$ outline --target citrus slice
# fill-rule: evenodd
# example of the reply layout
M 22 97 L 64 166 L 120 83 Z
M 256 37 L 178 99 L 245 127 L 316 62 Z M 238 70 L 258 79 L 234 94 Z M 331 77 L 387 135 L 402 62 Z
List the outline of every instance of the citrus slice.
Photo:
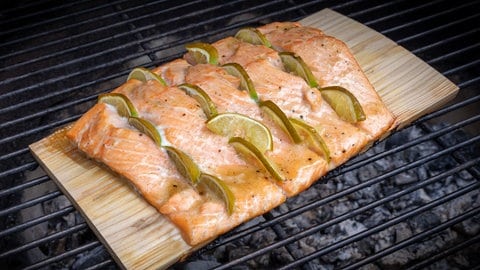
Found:
M 306 64 L 301 57 L 291 52 L 280 52 L 279 55 L 282 61 L 284 66 L 287 71 L 292 73 L 303 78 L 307 83 L 311 87 L 317 87 L 318 84 L 310 69 Z
M 141 67 L 137 67 L 132 70 L 129 75 L 127 79 L 127 81 L 131 79 L 135 79 L 139 80 L 143 82 L 147 82 L 149 80 L 155 80 L 165 86 L 167 85 L 166 83 L 160 76 L 153 72 L 148 69 Z
M 248 91 L 250 97 L 256 102 L 258 102 L 259 98 L 253 83 L 248 74 L 245 70 L 240 64 L 236 63 L 228 63 L 221 66 L 229 73 L 229 74 L 234 76 L 240 78 L 240 89 Z
M 193 42 L 195 43 L 190 43 L 185 45 L 188 52 L 186 56 L 188 62 L 193 65 L 200 64 L 204 64 L 208 63 L 216 65 L 218 64 L 218 53 L 215 47 L 207 43 L 197 42 Z
M 107 93 L 103 94 L 100 94 L 98 98 L 98 102 L 109 104 L 113 106 L 117 109 L 118 114 L 123 117 L 128 117 L 132 116 L 137 117 L 138 113 L 132 102 L 124 95 L 120 93 Z
M 222 180 L 215 176 L 205 173 L 201 173 L 198 184 L 197 188 L 204 186 L 218 197 L 224 201 L 228 215 L 231 215 L 233 212 L 235 204 L 235 197 L 233 193 L 230 189 Z
M 266 112 L 278 125 L 282 127 L 282 128 L 290 137 L 294 143 L 300 143 L 302 140 L 299 134 L 283 111 L 272 101 L 271 100 L 268 100 L 264 101 L 260 101 L 259 104 L 260 108 Z
M 344 88 L 339 86 L 330 86 L 328 87 L 319 88 L 322 96 L 327 102 L 334 110 L 340 118 L 346 121 L 351 123 L 355 123 L 367 119 L 361 105 L 354 95 L 350 92 Z
M 290 118 L 290 121 L 302 138 L 308 144 L 309 148 L 318 154 L 324 155 L 325 161 L 330 162 L 331 157 L 330 156 L 330 152 L 325 142 L 314 127 L 311 126 L 302 120 L 293 118 Z
M 284 178 L 279 171 L 275 164 L 270 161 L 257 147 L 248 141 L 240 137 L 231 137 L 229 142 L 236 150 L 238 152 L 242 155 L 247 159 L 252 159 L 256 160 L 256 162 L 261 164 L 271 175 L 275 179 L 280 181 L 284 181 Z
M 273 150 L 272 136 L 270 130 L 260 122 L 244 115 L 236 113 L 223 113 L 219 114 L 207 121 L 206 126 L 212 131 L 218 134 L 229 137 L 241 137 L 251 143 L 263 153 L 268 150 Z
M 238 31 L 235 35 L 235 39 L 236 38 L 242 41 L 256 45 L 263 45 L 270 48 L 272 46 L 270 42 L 268 40 L 258 29 L 250 27 L 246 27 L 248 28 L 243 28 Z
M 186 83 L 179 85 L 178 87 L 182 90 L 188 95 L 192 97 L 199 103 L 201 107 L 208 119 L 212 118 L 213 117 L 218 114 L 217 109 L 215 105 L 211 99 L 205 91 L 199 87 L 195 85 L 194 85 Z
M 129 117 L 128 120 L 129 124 L 136 128 L 137 129 L 144 134 L 145 134 L 151 138 L 158 146 L 161 146 L 161 141 L 162 143 L 161 137 L 157 129 L 154 124 L 147 120 L 142 118 L 136 117 Z
M 197 185 L 201 172 L 197 164 L 193 161 L 189 155 L 182 151 L 174 147 L 167 146 L 162 147 L 166 150 L 168 155 L 175 165 L 180 174 L 186 178 L 190 181 L 192 185 Z

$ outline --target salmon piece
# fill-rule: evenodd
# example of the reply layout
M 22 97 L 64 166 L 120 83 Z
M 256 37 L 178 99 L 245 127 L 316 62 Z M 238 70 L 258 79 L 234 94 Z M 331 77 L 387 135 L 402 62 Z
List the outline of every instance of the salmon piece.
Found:
M 232 215 L 228 215 L 223 201 L 207 190 L 196 190 L 180 175 L 164 150 L 160 148 L 148 137 L 129 126 L 126 119 L 119 116 L 114 107 L 101 103 L 97 104 L 78 121 L 68 133 L 68 137 L 84 152 L 93 158 L 105 164 L 132 182 L 145 199 L 173 222 L 182 231 L 184 239 L 191 245 L 197 245 L 209 240 L 256 216 L 260 215 L 281 204 L 286 198 L 283 191 L 254 166 L 245 162 L 228 143 L 228 139 L 210 132 L 203 123 L 207 120 L 195 100 L 176 87 L 166 87 L 155 81 L 140 82 L 131 80 L 113 91 L 126 95 L 133 103 L 141 116 L 155 124 L 164 135 L 166 143 L 184 151 L 198 164 L 202 171 L 216 176 L 223 180 L 235 194 L 235 208 Z M 191 123 L 201 123 L 196 126 Z
M 387 131 L 391 129 L 394 122 L 394 117 L 384 104 L 364 73 L 353 55 L 346 44 L 336 38 L 326 35 L 317 29 L 311 27 L 293 26 L 289 23 L 273 23 L 257 28 L 264 34 L 274 47 L 282 51 L 289 51 L 298 54 L 305 62 L 309 66 L 321 87 L 332 86 L 336 85 L 344 87 L 352 93 L 359 101 L 366 115 L 366 120 L 360 122 L 355 125 L 369 133 L 370 140 L 374 141 L 378 139 Z
M 366 133 L 360 129 L 340 119 L 334 111 L 322 99 L 320 92 L 316 89 L 310 88 L 303 79 L 284 71 L 282 62 L 276 51 L 266 47 L 242 42 L 234 38 L 226 38 L 213 44 L 222 56 L 221 63 L 236 62 L 243 66 L 252 80 L 261 100 L 273 100 L 284 112 L 287 116 L 304 120 L 317 129 L 327 145 L 331 153 L 331 163 L 329 169 L 339 166 L 356 154 L 368 143 L 369 139 Z
M 236 198 L 233 214 L 228 215 L 224 202 L 214 194 L 200 185 L 194 187 L 180 174 L 164 149 L 158 146 L 148 137 L 129 125 L 127 119 L 119 115 L 113 106 L 101 103 L 97 104 L 81 117 L 67 133 L 67 138 L 89 157 L 102 163 L 129 181 L 147 201 L 179 228 L 185 241 L 193 247 L 207 242 L 248 220 L 265 213 L 307 188 L 332 168 L 341 164 L 390 127 L 393 119 L 344 44 L 326 35 L 318 29 L 302 27 L 299 23 L 274 23 L 260 28 L 278 50 L 291 50 L 302 56 L 322 85 L 340 85 L 350 90 L 360 101 L 367 115 L 367 120 L 355 125 L 342 121 L 323 100 L 319 91 L 311 88 L 300 78 L 286 72 L 276 51 L 265 47 L 247 44 L 230 37 L 214 43 L 219 53 L 221 63 L 236 62 L 243 66 L 253 81 L 261 100 L 273 100 L 288 116 L 302 119 L 316 128 L 329 146 L 333 162 L 329 165 L 322 156 L 310 150 L 306 145 L 293 143 L 287 134 L 251 100 L 247 92 L 239 90 L 240 80 L 230 75 L 220 67 L 208 64 L 190 65 L 183 59 L 178 59 L 158 67 L 152 71 L 163 77 L 168 86 L 153 80 L 145 82 L 132 79 L 113 91 L 128 96 L 141 116 L 154 124 L 162 135 L 163 145 L 173 146 L 189 155 L 198 165 L 202 172 L 217 176 L 230 188 Z M 219 112 L 234 112 L 246 115 L 263 123 L 271 130 L 274 148 L 264 154 L 279 168 L 286 180 L 282 181 L 274 180 L 264 169 L 243 159 L 228 142 L 228 138 L 212 133 L 205 125 L 207 119 L 199 105 L 195 100 L 175 86 L 186 82 L 198 85 L 211 97 Z
M 190 65 L 183 59 L 176 59 L 172 61 L 157 67 L 152 70 L 154 72 L 164 79 L 167 85 L 178 85 L 184 82 L 185 74 L 186 70 Z
M 226 73 L 221 67 L 208 64 L 203 64 L 190 67 L 187 73 L 186 82 L 197 85 L 203 89 L 217 106 L 218 112 L 233 112 L 246 115 L 263 123 L 269 128 L 272 134 L 274 147 L 273 151 L 266 152 L 266 156 L 276 163 L 287 180 L 282 182 L 276 181 L 282 188 L 289 197 L 297 194 L 307 188 L 315 181 L 325 174 L 328 169 L 328 164 L 322 157 L 313 152 L 303 145 L 295 145 L 283 130 L 267 116 L 266 117 L 262 111 L 256 103 L 252 100 L 247 92 L 239 90 L 239 79 Z

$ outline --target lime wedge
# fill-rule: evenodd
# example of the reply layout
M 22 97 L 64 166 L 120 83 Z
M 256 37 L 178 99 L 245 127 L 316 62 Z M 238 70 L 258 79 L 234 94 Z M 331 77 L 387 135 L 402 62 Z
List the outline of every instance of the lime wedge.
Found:
M 218 134 L 229 137 L 241 137 L 251 143 L 263 153 L 268 150 L 273 150 L 272 136 L 270 130 L 260 122 L 241 114 L 233 113 L 222 113 L 224 114 L 219 114 L 207 121 L 206 126 L 212 131 Z
M 227 185 L 221 180 L 215 176 L 205 173 L 201 173 L 197 187 L 198 188 L 203 186 L 212 192 L 218 197 L 224 201 L 227 211 L 228 215 L 231 215 L 233 212 L 235 204 L 235 197 L 233 193 Z
M 195 43 L 190 43 L 185 45 L 188 52 L 187 55 L 187 61 L 192 65 L 209 63 L 214 65 L 218 65 L 218 53 L 215 47 L 207 43 L 197 42 L 193 42 Z
M 257 29 L 250 27 L 246 27 L 248 28 L 243 28 L 238 31 L 234 37 L 242 41 L 256 45 L 263 45 L 270 48 L 272 46 L 271 44 L 265 36 Z
M 290 137 L 294 143 L 300 143 L 302 140 L 299 134 L 283 111 L 272 101 L 271 100 L 268 100 L 264 101 L 260 101 L 259 104 L 260 108 L 264 110 L 278 125 L 282 127 L 282 128 Z
M 257 103 L 259 99 L 256 90 L 252 81 L 249 76 L 245 70 L 240 64 L 236 63 L 228 63 L 221 66 L 229 73 L 229 74 L 234 76 L 240 78 L 240 89 L 248 91 L 249 94 L 252 99 Z
M 98 98 L 98 102 L 109 104 L 113 106 L 117 109 L 118 114 L 123 117 L 131 117 L 129 116 L 137 117 L 138 113 L 132 102 L 124 95 L 120 93 L 107 93 L 103 94 L 100 94 Z
M 211 99 L 205 91 L 199 87 L 195 85 L 194 85 L 186 83 L 179 85 L 178 87 L 182 90 L 188 95 L 192 97 L 199 103 L 201 107 L 208 119 L 212 118 L 218 114 L 217 109 L 215 105 Z
M 314 127 L 311 126 L 302 120 L 298 119 L 290 118 L 290 121 L 302 138 L 308 144 L 309 148 L 318 154 L 323 155 L 326 161 L 330 162 L 331 157 L 330 156 L 330 152 L 325 142 Z
M 292 73 L 303 78 L 307 82 L 310 87 L 317 87 L 318 84 L 310 69 L 306 64 L 301 57 L 291 52 L 280 52 L 279 55 L 282 61 L 284 66 L 287 71 Z
M 331 86 L 327 87 L 319 88 L 322 96 L 327 102 L 334 110 L 340 118 L 350 123 L 354 123 L 365 120 L 366 116 L 363 110 L 361 105 L 354 95 L 350 92 L 344 88 L 339 86 Z
M 166 150 L 170 158 L 174 163 L 179 173 L 190 181 L 192 185 L 197 185 L 201 172 L 197 165 L 191 158 L 191 157 L 184 152 L 176 148 L 169 146 L 162 147 Z
M 280 173 L 276 165 L 271 162 L 257 147 L 248 141 L 242 138 L 238 137 L 231 137 L 229 142 L 236 150 L 238 152 L 242 155 L 247 159 L 254 159 L 264 167 L 271 175 L 275 179 L 280 181 L 284 181 L 284 177 Z
M 149 80 L 155 80 L 165 86 L 167 85 L 166 83 L 160 76 L 153 72 L 145 68 L 141 67 L 137 67 L 132 70 L 129 75 L 127 79 L 127 81 L 131 79 L 135 79 L 139 80 L 143 82 L 147 82 Z
M 158 146 L 161 146 L 161 141 L 162 143 L 161 137 L 157 129 L 154 124 L 147 120 L 142 118 L 136 117 L 129 117 L 128 120 L 129 124 L 136 128 L 137 129 L 144 134 L 145 134 L 151 138 Z

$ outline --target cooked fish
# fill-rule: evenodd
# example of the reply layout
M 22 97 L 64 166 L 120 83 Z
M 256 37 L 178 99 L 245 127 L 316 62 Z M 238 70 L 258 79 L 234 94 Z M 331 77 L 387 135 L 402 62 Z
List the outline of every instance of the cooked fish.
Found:
M 127 97 L 143 119 L 148 120 L 161 135 L 162 146 L 158 146 L 153 140 L 129 124 L 128 119 L 119 115 L 115 107 L 105 103 L 98 103 L 78 120 L 66 135 L 85 155 L 102 163 L 132 183 L 141 195 L 162 214 L 169 218 L 181 231 L 186 242 L 191 245 L 198 245 L 209 241 L 248 220 L 265 213 L 307 188 L 333 168 L 340 165 L 360 151 L 366 145 L 376 139 L 392 125 L 393 119 L 345 45 L 333 38 L 325 36 L 320 30 L 304 27 L 297 23 L 275 23 L 259 28 L 273 44 L 273 48 L 245 43 L 230 37 L 211 44 L 218 50 L 220 64 L 234 62 L 242 65 L 250 77 L 261 100 L 272 100 L 288 117 L 301 119 L 316 129 L 328 146 L 332 157 L 330 164 L 324 155 L 312 151 L 306 144 L 294 142 L 272 117 L 266 114 L 246 91 L 240 90 L 240 79 L 227 73 L 220 65 L 204 64 L 191 65 L 185 59 L 177 59 L 154 69 L 166 82 L 166 86 L 154 80 L 143 82 L 133 78 L 113 91 Z M 280 170 L 283 179 L 280 181 L 271 176 L 267 170 L 239 154 L 226 137 L 212 132 L 206 127 L 207 117 L 196 100 L 177 87 L 185 82 L 201 88 L 215 104 L 218 113 L 237 113 L 258 121 L 267 127 L 272 136 L 273 148 L 262 154 Z M 301 55 L 305 60 L 322 86 L 340 85 L 350 90 L 360 100 L 368 120 L 354 124 L 343 121 L 323 99 L 319 90 L 311 87 L 301 78 L 286 71 L 278 54 L 278 50 L 289 50 Z M 213 175 L 222 181 L 235 197 L 234 210 L 229 214 L 225 201 L 212 191 L 190 182 L 179 170 L 164 148 L 165 146 L 174 147 L 187 155 L 203 173 Z

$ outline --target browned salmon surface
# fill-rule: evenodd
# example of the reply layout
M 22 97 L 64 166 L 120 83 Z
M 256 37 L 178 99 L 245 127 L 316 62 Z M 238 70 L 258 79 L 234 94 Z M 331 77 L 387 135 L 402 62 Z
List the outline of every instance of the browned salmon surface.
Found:
M 351 92 L 359 101 L 366 115 L 366 120 L 360 122 L 355 125 L 364 130 L 369 134 L 370 140 L 376 140 L 390 128 L 394 122 L 394 117 L 386 107 L 357 62 L 346 44 L 336 38 L 326 35 L 318 29 L 307 27 L 295 26 L 290 23 L 273 23 L 259 28 L 276 49 L 283 51 L 289 51 L 298 54 L 306 63 L 309 66 L 321 87 L 334 86 L 342 86 Z
M 213 100 L 220 112 L 233 112 L 243 114 L 255 119 L 265 124 L 272 132 L 274 147 L 273 151 L 266 152 L 266 156 L 276 163 L 285 177 L 285 181 L 278 183 L 284 190 L 288 196 L 292 196 L 310 186 L 312 182 L 316 180 L 328 170 L 326 161 L 320 156 L 314 153 L 304 146 L 300 145 L 295 145 L 284 131 L 267 116 L 266 116 L 255 102 L 250 97 L 246 91 L 240 91 L 238 88 L 239 79 L 228 74 L 220 67 L 207 64 L 193 66 L 188 70 L 186 80 L 189 83 L 195 84 L 201 87 Z M 304 157 L 299 159 L 299 154 Z
M 142 82 L 133 78 L 113 91 L 127 96 L 133 104 L 141 117 L 151 121 L 162 136 L 162 145 L 175 147 L 188 155 L 199 167 L 202 172 L 214 175 L 223 181 L 235 195 L 234 213 L 228 214 L 224 201 L 211 191 L 191 184 L 179 171 L 164 149 L 155 144 L 150 138 L 129 125 L 127 118 L 121 117 L 113 106 L 102 103 L 97 104 L 79 119 L 66 135 L 86 155 L 106 165 L 112 170 L 130 181 L 143 197 L 161 213 L 170 219 L 181 231 L 186 242 L 192 246 L 204 243 L 250 219 L 267 212 L 310 186 L 331 169 L 342 164 L 390 127 L 393 119 L 343 43 L 326 36 L 319 29 L 305 28 L 297 23 L 276 23 L 260 28 L 274 45 L 274 49 L 242 42 L 234 38 L 226 38 L 213 44 L 218 50 L 221 64 L 232 62 L 242 65 L 252 80 L 261 100 L 270 100 L 276 103 L 288 117 L 301 119 L 314 127 L 325 141 L 330 151 L 332 159 L 329 165 L 324 155 L 313 151 L 304 143 L 294 143 L 288 134 L 252 100 L 247 91 L 240 90 L 240 79 L 227 73 L 221 66 L 206 64 L 191 65 L 183 59 L 177 59 L 152 70 L 164 79 L 168 86 L 153 80 Z M 220 113 L 232 112 L 242 114 L 261 122 L 272 132 L 273 149 L 265 152 L 265 156 L 278 167 L 283 177 L 283 181 L 276 180 L 260 165 L 244 158 L 228 142 L 229 138 L 211 132 L 206 126 L 207 117 L 195 99 L 187 95 L 176 86 L 184 82 L 200 86 L 210 97 Z M 367 120 L 356 125 L 342 121 L 323 99 L 319 90 L 312 88 L 301 78 L 285 71 L 277 50 L 290 50 L 300 55 L 312 69 L 321 85 L 341 85 L 353 92 L 361 103 L 367 115 Z
M 215 175 L 224 181 L 236 195 L 235 208 L 232 215 L 227 214 L 223 201 L 207 191 L 198 192 L 180 175 L 164 150 L 156 146 L 151 139 L 129 126 L 125 118 L 120 117 L 111 105 L 98 104 L 82 117 L 68 133 L 69 138 L 75 142 L 81 150 L 108 166 L 131 181 L 142 195 L 163 214 L 170 218 L 181 230 L 189 244 L 196 245 L 223 233 L 255 216 L 261 215 L 284 201 L 285 197 L 283 191 L 254 166 L 245 162 L 228 143 L 228 139 L 209 131 L 203 124 L 206 120 L 203 112 L 194 100 L 175 87 L 165 87 L 155 81 L 141 83 L 135 80 L 131 80 L 114 91 L 128 96 L 142 117 L 149 120 L 162 129 L 167 140 L 166 144 L 174 146 L 190 155 L 203 171 Z
M 222 56 L 220 61 L 222 64 L 232 62 L 238 63 L 244 67 L 254 84 L 260 99 L 273 101 L 284 111 L 287 116 L 301 119 L 315 127 L 327 144 L 331 152 L 332 163 L 330 169 L 342 164 L 351 157 L 359 152 L 368 142 L 368 134 L 357 127 L 340 119 L 327 103 L 322 100 L 321 93 L 316 89 L 309 87 L 303 79 L 287 72 L 283 69 L 283 65 L 277 51 L 263 46 L 249 44 L 233 38 L 226 38 L 213 44 Z

